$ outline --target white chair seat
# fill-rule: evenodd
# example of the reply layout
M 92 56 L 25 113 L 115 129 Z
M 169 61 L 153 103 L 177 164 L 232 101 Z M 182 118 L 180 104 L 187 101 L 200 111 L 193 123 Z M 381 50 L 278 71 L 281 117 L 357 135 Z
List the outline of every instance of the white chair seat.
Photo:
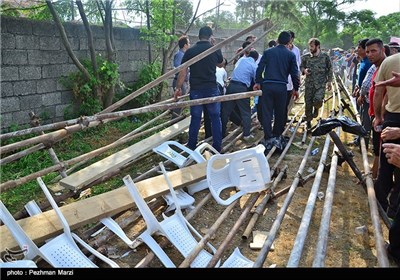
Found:
M 248 259 L 244 256 L 241 253 L 239 249 L 240 248 L 235 248 L 234 252 L 233 252 L 223 264 L 221 267 L 222 268 L 252 268 L 254 264 L 254 262 Z

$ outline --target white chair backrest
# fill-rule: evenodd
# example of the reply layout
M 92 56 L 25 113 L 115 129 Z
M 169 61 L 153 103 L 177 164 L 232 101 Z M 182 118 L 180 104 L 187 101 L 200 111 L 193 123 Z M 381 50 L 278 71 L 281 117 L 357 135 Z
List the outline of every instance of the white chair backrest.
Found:
M 207 167 L 207 180 L 210 191 L 216 201 L 222 205 L 228 205 L 241 196 L 246 193 L 258 192 L 267 188 L 270 181 L 270 171 L 268 162 L 264 154 L 265 147 L 262 145 L 258 145 L 258 146 L 228 154 L 217 154 L 212 156 L 208 162 Z M 220 195 L 223 190 L 232 187 L 236 187 L 240 191 L 226 199 L 222 199 Z M 214 162 L 223 160 L 227 161 L 223 167 L 219 168 L 214 167 Z
M 42 177 L 38 177 L 37 180 L 38 183 L 51 205 L 58 217 L 62 224 L 64 232 L 67 235 L 72 239 L 73 239 L 69 225 L 58 206 L 54 199 L 47 188 L 47 187 L 41 178 Z
M 161 155 L 162 156 L 174 163 L 180 168 L 186 165 L 190 158 L 196 157 L 193 151 L 180 143 L 175 141 L 167 141 L 154 148 L 153 149 L 154 152 Z M 183 151 L 184 152 L 183 154 L 179 153 Z M 184 155 L 187 154 L 187 156 Z
M 34 242 L 30 239 L 22 228 L 17 222 L 0 199 L 0 218 L 13 236 L 22 250 L 27 249 L 26 255 L 25 255 L 24 259 L 32 259 L 38 256 L 43 257 L 39 249 Z
M 240 151 L 233 153 L 232 159 L 230 161 L 229 168 L 230 176 L 233 182 L 238 189 L 246 192 L 247 193 L 258 192 L 267 188 L 266 184 L 271 181 L 270 174 L 270 170 L 268 162 L 264 154 L 265 149 L 264 145 L 259 145 L 255 147 L 245 150 Z
M 152 234 L 158 231 L 162 231 L 158 221 L 145 201 L 135 186 L 135 185 L 130 175 L 126 175 L 123 179 L 124 182 L 128 190 L 135 202 L 145 221 L 147 226 L 147 230 Z

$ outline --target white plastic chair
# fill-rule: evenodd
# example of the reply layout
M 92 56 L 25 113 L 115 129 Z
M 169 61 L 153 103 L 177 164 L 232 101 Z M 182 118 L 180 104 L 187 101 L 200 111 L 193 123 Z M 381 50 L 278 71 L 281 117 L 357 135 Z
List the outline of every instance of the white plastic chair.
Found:
M 140 194 L 131 177 L 128 175 L 123 178 L 125 184 L 133 198 L 143 217 L 147 226 L 147 230 L 138 237 L 140 239 L 148 245 L 166 267 L 175 267 L 175 266 L 159 245 L 155 242 L 151 235 L 157 233 L 166 236 L 171 243 L 175 246 L 182 255 L 186 257 L 197 244 L 198 243 L 192 234 L 193 232 L 199 239 L 202 236 L 187 222 L 182 213 L 179 204 L 176 205 L 176 211 L 172 216 L 168 217 L 163 214 L 164 220 L 161 222 L 158 221 Z M 192 263 L 190 267 L 205 267 L 213 256 L 205 250 L 202 250 Z M 176 200 L 176 196 L 175 192 L 171 192 L 173 198 Z M 208 244 L 212 251 L 215 252 L 215 248 Z
M 170 239 L 171 243 L 175 245 L 185 258 L 187 257 L 197 245 L 198 242 L 192 238 L 192 235 L 186 236 L 187 232 L 181 232 L 177 231 L 177 233 L 171 237 L 167 237 Z M 239 249 L 235 248 L 234 252 L 231 254 L 221 267 L 227 268 L 237 267 L 235 268 L 244 267 L 252 267 L 254 263 L 242 255 Z M 210 260 L 211 255 L 203 249 L 196 258 L 195 262 L 200 255 L 201 259 L 198 260 L 198 266 L 193 266 L 194 261 L 191 265 L 191 267 L 206 267 Z M 183 215 L 178 205 L 175 215 L 178 215 L 180 219 L 186 223 L 190 228 L 193 233 L 195 233 L 200 240 L 202 237 L 190 224 Z M 167 183 L 172 194 L 173 188 L 172 184 L 169 179 L 168 175 L 162 162 L 161 161 L 160 166 L 163 173 Z M 211 249 L 214 254 L 215 252 L 214 247 L 210 243 L 206 243 Z M 163 214 L 165 220 L 161 223 L 163 223 L 168 219 L 172 217 L 167 218 Z M 172 195 L 173 199 L 177 199 L 175 195 Z M 218 267 L 220 262 L 218 260 L 217 267 Z M 172 240 L 169 238 L 174 238 Z
M 204 143 L 198 147 L 194 151 L 179 143 L 175 141 L 167 141 L 156 147 L 152 150 L 158 154 L 169 160 L 175 164 L 180 168 L 184 167 L 188 165 L 194 161 L 198 163 L 206 161 L 202 154 L 205 150 L 209 150 L 212 154 L 218 153 L 214 148 L 207 143 Z M 188 187 L 190 195 L 186 193 L 183 189 L 175 190 L 177 196 L 177 200 L 180 205 L 181 209 L 188 208 L 192 208 L 195 200 L 191 195 L 197 192 L 207 188 L 208 186 L 206 180 L 204 180 Z M 167 194 L 163 196 L 163 197 L 169 207 L 164 211 L 167 212 L 171 211 L 175 209 L 174 199 L 173 201 L 171 194 Z
M 112 267 L 119 267 L 116 263 L 98 252 L 91 247 L 75 234 L 70 231 L 69 225 L 41 178 L 40 177 L 36 179 L 49 201 L 63 226 L 64 233 L 50 240 L 39 248 L 36 245 L 26 234 L 1 201 L 0 202 L 0 218 L 10 231 L 21 248 L 27 248 L 28 250 L 24 258 L 32 260 L 38 255 L 54 267 L 73 267 L 77 268 L 88 267 L 97 267 L 91 260 L 84 255 L 75 242 L 74 239 L 82 246 L 94 255 Z
M 105 226 L 97 231 L 91 235 L 92 237 L 98 234 L 107 227 L 109 229 L 115 234 L 131 248 L 133 249 L 135 245 L 133 241 L 128 238 L 128 237 L 120 226 L 111 217 L 107 217 L 100 220 Z M 32 200 L 25 204 L 24 206 L 29 215 L 32 216 L 42 213 L 41 209 L 40 208 L 37 203 L 33 200 Z M 48 241 L 47 239 L 46 242 Z
M 234 250 L 234 251 L 222 265 L 221 268 L 252 268 L 254 264 L 254 262 L 250 260 L 241 254 L 240 250 L 236 247 Z
M 265 147 L 261 144 L 255 147 L 227 154 L 221 154 L 213 155 L 208 162 L 207 167 L 207 179 L 209 188 L 212 195 L 217 202 L 222 205 L 228 205 L 243 195 L 247 193 L 259 192 L 267 188 L 270 181 L 270 170 L 268 162 L 264 154 Z M 225 189 L 234 187 L 240 190 L 226 199 L 221 198 L 220 193 Z M 220 160 L 228 161 L 223 167 L 218 169 L 213 167 L 214 162 Z

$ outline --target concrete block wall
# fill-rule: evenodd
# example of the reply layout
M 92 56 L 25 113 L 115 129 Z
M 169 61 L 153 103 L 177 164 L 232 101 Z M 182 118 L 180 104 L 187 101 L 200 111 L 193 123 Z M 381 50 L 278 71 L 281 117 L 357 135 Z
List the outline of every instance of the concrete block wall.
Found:
M 43 117 L 42 124 L 60 121 L 64 120 L 64 109 L 73 102 L 72 92 L 61 84 L 61 79 L 78 70 L 68 55 L 62 42 L 58 30 L 53 22 L 36 21 L 20 18 L 13 18 L 1 17 L 1 131 L 6 131 L 13 125 L 18 125 L 19 129 L 29 124 L 29 112 L 33 111 L 37 115 Z M 116 48 L 116 60 L 119 66 L 121 80 L 125 83 L 133 83 L 137 78 L 140 65 L 147 62 L 147 43 L 139 39 L 139 30 L 130 28 L 115 28 L 114 32 Z M 64 26 L 73 50 L 77 53 L 78 58 L 88 58 L 90 54 L 88 50 L 86 33 L 82 24 L 72 23 L 65 23 Z M 105 54 L 105 44 L 103 28 L 99 26 L 92 26 L 95 47 L 97 52 Z
M 42 117 L 42 124 L 56 122 L 64 120 L 64 111 L 73 101 L 73 96 L 71 91 L 63 86 L 61 80 L 70 73 L 78 70 L 68 55 L 62 42 L 58 30 L 52 21 L 45 22 L 19 18 L 0 17 L 1 27 L 1 86 L 0 127 L 2 132 L 9 131 L 12 126 L 17 125 L 17 130 L 29 126 L 29 114 L 32 110 L 36 115 Z M 116 60 L 119 65 L 120 78 L 126 84 L 133 84 L 138 76 L 138 71 L 147 61 L 147 42 L 141 40 L 138 28 L 121 28 L 115 27 L 114 31 L 116 55 Z M 78 58 L 89 58 L 86 33 L 83 25 L 79 23 L 63 23 L 71 45 Z M 102 26 L 92 26 L 95 48 L 98 53 L 105 54 L 105 47 L 104 32 Z M 226 46 L 221 50 L 228 60 L 234 56 L 236 50 L 242 44 L 242 40 L 238 40 Z M 220 30 L 215 35 L 218 42 L 234 34 Z M 190 34 L 192 44 L 198 41 L 198 30 L 193 30 Z M 228 75 L 232 70 L 232 66 L 228 66 Z M 169 82 L 171 86 L 173 76 Z

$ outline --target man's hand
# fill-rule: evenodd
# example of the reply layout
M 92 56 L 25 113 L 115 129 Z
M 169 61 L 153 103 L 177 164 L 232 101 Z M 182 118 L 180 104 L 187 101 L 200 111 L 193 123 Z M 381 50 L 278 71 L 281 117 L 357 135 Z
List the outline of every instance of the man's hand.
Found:
M 296 101 L 299 97 L 298 91 L 294 90 L 292 94 L 293 100 Z
M 365 96 L 364 95 L 360 95 L 357 99 L 357 103 L 360 107 L 365 101 Z
M 382 140 L 386 142 L 386 141 L 391 140 L 400 139 L 400 128 L 398 127 L 387 127 L 382 131 L 381 136 Z
M 261 85 L 259 83 L 255 83 L 257 84 L 254 84 L 253 89 L 254 91 L 261 90 Z
M 399 73 L 392 71 L 392 73 L 393 77 L 390 79 L 385 81 L 381 81 L 375 84 L 376 87 L 383 86 L 389 86 L 396 87 L 400 87 L 400 73 Z
M 359 89 L 358 85 L 356 85 L 353 92 L 353 97 L 357 98 L 359 96 L 360 88 Z
M 178 96 L 179 98 L 182 94 L 182 92 L 181 88 L 176 88 L 174 93 L 174 97 L 175 101 L 178 101 Z
M 332 83 L 330 82 L 328 82 L 327 87 L 328 91 L 331 91 L 332 89 Z
M 385 143 L 381 145 L 384 148 L 383 151 L 389 163 L 399 168 L 400 168 L 400 145 L 398 144 L 389 143 Z
M 376 127 L 380 125 L 382 125 L 383 121 L 383 119 L 377 116 L 375 116 L 375 117 L 372 124 L 375 131 L 377 131 Z

